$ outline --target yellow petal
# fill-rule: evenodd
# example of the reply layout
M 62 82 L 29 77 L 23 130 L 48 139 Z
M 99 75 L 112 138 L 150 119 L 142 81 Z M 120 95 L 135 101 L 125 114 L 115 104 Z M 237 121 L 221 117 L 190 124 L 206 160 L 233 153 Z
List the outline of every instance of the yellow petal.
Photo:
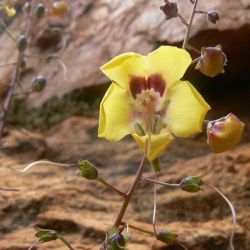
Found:
M 164 153 L 164 152 L 167 148 L 173 139 L 172 135 L 167 131 L 166 131 L 159 134 L 152 134 L 151 137 L 151 144 L 148 157 L 149 161 L 152 161 Z M 143 136 L 139 136 L 138 134 L 134 133 L 132 133 L 132 135 L 135 140 L 139 145 L 142 149 L 144 151 L 145 151 L 145 147 L 146 141 L 148 137 L 147 135 Z
M 149 74 L 155 73 L 159 73 L 162 74 L 167 84 L 167 87 L 170 87 L 172 85 L 182 77 L 192 61 L 191 57 L 187 51 L 176 47 L 170 46 L 161 46 L 160 48 L 147 55 L 148 67 L 150 71 Z
M 130 129 L 129 127 L 131 120 L 132 115 L 129 104 L 128 98 L 129 98 L 126 90 L 115 83 L 112 83 L 106 93 L 101 103 L 100 108 L 99 121 L 98 136 L 106 139 L 112 141 L 118 141 L 126 135 L 130 133 Z
M 10 16 L 10 17 L 15 15 L 16 14 L 16 10 L 12 7 L 8 5 L 5 5 L 4 8 L 8 16 Z
M 175 84 L 168 94 L 168 100 L 170 101 L 168 105 L 166 114 L 165 121 L 169 130 L 175 135 L 181 137 L 187 137 L 191 135 L 202 131 L 202 125 L 206 114 L 210 107 L 202 97 L 197 91 L 189 82 L 179 81 L 176 85 Z
M 102 72 L 113 81 L 117 83 L 121 86 L 127 89 L 128 88 L 128 84 L 131 76 L 145 76 L 146 62 L 146 57 L 139 54 L 133 53 L 126 53 L 118 56 L 114 58 L 106 64 L 101 67 Z

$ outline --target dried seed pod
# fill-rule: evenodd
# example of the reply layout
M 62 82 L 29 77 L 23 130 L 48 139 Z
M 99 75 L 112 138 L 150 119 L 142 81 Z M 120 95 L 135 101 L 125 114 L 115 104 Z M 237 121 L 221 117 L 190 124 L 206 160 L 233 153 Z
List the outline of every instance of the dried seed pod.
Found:
M 209 22 L 216 24 L 217 20 L 218 22 L 220 18 L 219 12 L 216 10 L 210 10 L 207 14 L 207 18 Z
M 178 9 L 177 4 L 173 2 L 169 2 L 168 0 L 164 0 L 165 4 L 159 8 L 164 12 L 165 16 L 165 19 L 168 20 L 174 18 L 176 18 L 178 15 Z

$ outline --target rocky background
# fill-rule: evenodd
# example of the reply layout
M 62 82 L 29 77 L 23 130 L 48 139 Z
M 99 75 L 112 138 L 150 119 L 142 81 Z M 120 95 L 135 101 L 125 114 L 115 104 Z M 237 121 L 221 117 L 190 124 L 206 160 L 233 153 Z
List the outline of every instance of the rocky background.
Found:
M 45 166 L 37 167 L 24 174 L 18 174 L 10 170 L 9 167 L 19 168 L 32 161 L 43 159 L 66 163 L 76 163 L 80 159 L 87 159 L 100 168 L 101 174 L 105 179 L 118 186 L 121 190 L 126 191 L 132 181 L 142 155 L 136 144 L 129 137 L 118 143 L 109 143 L 97 138 L 98 104 L 108 85 L 108 80 L 98 71 L 101 65 L 117 54 L 128 51 L 147 53 L 162 44 L 180 45 L 185 31 L 179 20 L 175 19 L 165 22 L 163 14 L 158 10 L 163 1 L 80 0 L 70 1 L 70 14 L 63 18 L 48 17 L 37 24 L 33 31 L 33 43 L 29 53 L 43 55 L 60 52 L 60 58 L 67 67 L 67 74 L 61 69 L 56 60 L 46 60 L 40 57 L 28 58 L 26 69 L 22 71 L 22 85 L 25 90 L 29 90 L 34 76 L 38 74 L 49 76 L 48 86 L 42 94 L 31 94 L 28 99 L 20 98 L 13 103 L 8 123 L 17 130 L 8 129 L 0 153 L 0 187 L 11 187 L 20 188 L 19 192 L 0 191 L 0 250 L 26 250 L 36 239 L 34 235 L 37 227 L 56 229 L 66 237 L 75 249 L 97 249 L 114 219 L 121 204 L 121 199 L 95 182 L 89 182 L 75 175 L 76 170 Z M 192 33 L 191 44 L 197 47 L 222 44 L 229 60 L 225 74 L 212 79 L 208 78 L 191 68 L 185 77 L 197 87 L 214 109 L 207 116 L 213 118 L 233 112 L 247 124 L 242 144 L 234 150 L 218 155 L 211 154 L 205 142 L 205 136 L 197 136 L 191 139 L 177 140 L 162 158 L 163 170 L 160 179 L 167 182 L 179 182 L 182 177 L 189 175 L 203 175 L 206 181 L 219 187 L 231 200 L 235 206 L 238 216 L 238 224 L 235 239 L 235 248 L 239 250 L 250 249 L 249 235 L 250 227 L 250 137 L 249 133 L 250 113 L 249 105 L 250 91 L 249 83 L 250 33 L 250 0 L 220 0 L 208 1 L 200 0 L 199 10 L 219 9 L 222 18 L 217 25 L 209 24 L 202 15 L 196 17 Z M 159 228 L 178 233 L 180 241 L 193 250 L 227 250 L 231 226 L 230 209 L 215 192 L 207 188 L 196 194 L 189 194 L 172 188 L 158 187 L 158 210 L 157 219 Z M 152 185 L 142 183 L 138 189 L 126 215 L 126 220 L 130 223 L 151 230 L 152 204 Z M 133 236 L 128 249 L 145 250 L 180 250 L 180 245 L 166 246 L 156 240 L 131 229 Z M 1 64 L 15 61 L 14 45 L 5 34 L 0 34 L 0 54 Z M 6 93 L 6 83 L 10 79 L 13 67 L 0 68 L 0 98 Z M 24 27 L 25 21 L 20 13 L 8 25 L 14 34 Z M 179 10 L 186 19 L 190 13 L 191 3 L 187 0 L 179 2 Z M 42 244 L 38 249 L 66 249 L 60 242 Z M 65 27 L 65 33 L 63 37 L 52 29 L 56 26 Z M 153 177 L 149 166 L 144 176 Z

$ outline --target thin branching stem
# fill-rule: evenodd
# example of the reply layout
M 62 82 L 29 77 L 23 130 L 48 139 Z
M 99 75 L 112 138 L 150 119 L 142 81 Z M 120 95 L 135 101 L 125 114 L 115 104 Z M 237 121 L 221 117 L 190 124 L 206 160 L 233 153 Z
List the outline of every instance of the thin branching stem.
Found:
M 230 249 L 233 250 L 234 250 L 234 247 L 233 242 L 236 229 L 237 220 L 236 213 L 235 209 L 231 202 L 226 196 L 224 193 L 214 186 L 209 184 L 209 183 L 205 182 L 207 183 L 202 183 L 205 185 L 216 191 L 227 203 L 229 205 L 232 215 L 232 222 L 233 226 L 232 231 L 230 237 L 229 244 L 230 242 Z
M 135 178 L 133 184 L 132 184 L 130 189 L 126 195 L 126 196 L 123 203 L 119 213 L 115 221 L 113 226 L 117 228 L 118 228 L 122 221 L 125 213 L 127 209 L 128 205 L 135 190 L 140 180 L 140 178 L 147 162 L 147 158 L 148 152 L 147 153 L 148 145 L 148 140 L 146 140 L 145 151 L 139 167 Z
M 170 187 L 176 187 L 174 188 L 181 186 L 178 184 L 172 183 L 168 183 L 155 180 L 150 179 L 143 177 L 139 178 L 144 181 L 149 182 L 153 184 L 157 184 Z
M 101 177 L 99 176 L 97 179 L 100 183 L 107 187 L 116 193 L 120 196 L 124 198 L 126 197 L 126 194 L 119 190 L 111 184 L 107 182 Z
M 41 243 L 40 240 L 38 240 L 32 244 L 27 250 L 31 250 L 39 244 Z
M 74 250 L 73 248 L 67 240 L 63 237 L 59 235 L 58 238 L 60 240 L 69 248 L 67 249 Z
M 184 18 L 183 16 L 178 13 L 178 16 L 183 24 L 184 24 L 187 28 L 189 24 L 188 23 Z
M 141 228 L 137 226 L 124 222 L 123 222 L 120 224 L 126 225 L 130 228 L 131 228 L 138 231 L 145 233 L 151 236 L 155 236 L 155 233 L 151 231 L 144 229 Z
M 183 43 L 182 48 L 182 49 L 186 49 L 190 36 L 190 34 L 194 18 L 196 11 L 197 5 L 199 0 L 195 0 L 193 7 L 192 13 L 189 21 L 188 26 L 186 30 L 186 32 Z

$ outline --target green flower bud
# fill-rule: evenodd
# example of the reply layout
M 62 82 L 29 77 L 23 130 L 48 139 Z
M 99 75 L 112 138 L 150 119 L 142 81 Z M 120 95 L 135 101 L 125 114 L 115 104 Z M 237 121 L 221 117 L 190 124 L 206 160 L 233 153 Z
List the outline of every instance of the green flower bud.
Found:
M 139 136 L 144 136 L 145 134 L 145 132 L 141 125 L 137 122 L 134 124 L 134 128 L 136 132 Z
M 41 240 L 39 241 L 42 242 L 46 242 L 53 241 L 58 239 L 58 235 L 56 231 L 48 229 L 39 229 L 39 231 L 34 235 Z
M 203 184 L 202 177 L 200 176 L 188 176 L 190 177 L 186 177 L 181 180 L 180 184 L 180 188 L 184 191 L 188 192 L 193 193 L 197 192 L 201 190 L 201 185 Z
M 126 242 L 122 234 L 118 233 L 117 233 L 113 235 L 112 235 L 109 242 L 107 248 L 105 249 L 110 250 L 124 250 L 126 246 Z
M 210 10 L 207 14 L 207 18 L 209 22 L 216 24 L 216 22 L 220 19 L 219 12 L 216 10 Z
M 80 170 L 79 173 L 81 176 L 89 180 L 94 180 L 98 178 L 98 171 L 97 169 L 93 164 L 86 160 L 80 160 L 79 163 L 80 164 L 79 169 Z
M 206 47 L 208 48 L 203 47 L 201 50 L 201 56 L 195 68 L 205 75 L 210 77 L 214 77 L 221 73 L 224 73 L 224 66 L 225 66 L 227 62 L 227 58 L 220 45 L 215 46 L 217 47 Z
M 177 4 L 173 2 L 169 2 L 168 0 L 164 0 L 165 4 L 159 8 L 164 12 L 165 16 L 165 19 L 168 20 L 174 18 L 176 18 L 178 15 L 178 9 Z
M 209 122 L 207 128 L 207 141 L 214 153 L 220 153 L 226 151 L 235 147 L 240 141 L 244 130 L 245 124 L 236 116 L 232 113 L 229 113 L 226 117 L 223 117 L 217 120 Z
M 45 8 L 44 4 L 38 4 L 38 5 L 35 11 L 36 17 L 39 19 L 45 16 Z
M 159 231 L 155 236 L 157 240 L 161 241 L 165 243 L 170 244 L 174 243 L 176 241 L 177 235 L 173 233 L 166 231 Z
M 17 48 L 19 52 L 24 52 L 26 49 L 28 45 L 28 44 L 26 36 L 22 34 L 22 35 L 19 36 L 17 40 Z
M 32 84 L 32 91 L 36 92 L 40 92 L 43 91 L 47 84 L 47 80 L 44 76 L 40 75 L 36 77 Z

